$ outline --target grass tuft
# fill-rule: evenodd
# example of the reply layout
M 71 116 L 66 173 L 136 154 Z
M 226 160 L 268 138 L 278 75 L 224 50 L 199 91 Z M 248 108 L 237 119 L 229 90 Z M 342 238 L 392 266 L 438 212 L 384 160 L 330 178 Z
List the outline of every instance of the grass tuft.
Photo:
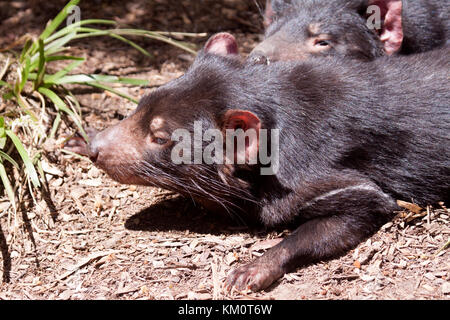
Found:
M 85 62 L 84 58 L 63 54 L 69 49 L 67 45 L 74 40 L 102 36 L 112 37 L 129 45 L 148 57 L 152 57 L 151 53 L 126 37 L 138 36 L 171 44 L 195 55 L 195 46 L 172 38 L 180 36 L 191 37 L 202 37 L 206 34 L 160 32 L 135 29 L 120 29 L 115 21 L 100 19 L 86 19 L 62 27 L 71 7 L 78 4 L 81 0 L 70 0 L 54 19 L 50 21 L 37 39 L 25 34 L 12 45 L 0 51 L 0 62 L 0 85 L 0 173 L 1 183 L 15 213 L 20 198 L 16 190 L 23 190 L 27 185 L 34 200 L 33 190 L 39 189 L 45 183 L 43 174 L 38 174 L 41 165 L 42 144 L 49 138 L 53 139 L 62 120 L 69 118 L 86 140 L 88 139 L 82 124 L 81 114 L 78 101 L 66 86 L 75 84 L 93 87 L 107 91 L 137 104 L 137 99 L 111 87 L 110 84 L 118 84 L 139 86 L 148 84 L 147 80 L 95 74 L 77 74 L 76 70 Z M 48 73 L 48 65 L 55 61 L 64 61 L 68 63 L 55 73 Z M 19 44 L 23 46 L 20 52 L 12 50 Z M 3 100 L 14 107 L 6 108 Z M 8 54 L 2 53 L 8 50 Z

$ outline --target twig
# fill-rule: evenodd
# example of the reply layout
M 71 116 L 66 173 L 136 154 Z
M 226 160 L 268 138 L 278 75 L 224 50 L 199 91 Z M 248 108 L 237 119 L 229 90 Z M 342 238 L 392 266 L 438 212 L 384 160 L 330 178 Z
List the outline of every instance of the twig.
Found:
M 446 250 L 449 246 L 450 248 L 450 239 L 449 239 L 446 244 L 445 244 L 435 253 L 435 257 L 436 256 L 441 252 L 444 250 Z
M 102 257 L 115 253 L 120 252 L 119 250 L 113 250 L 111 251 L 106 251 L 94 253 L 89 256 L 89 257 L 85 258 L 80 262 L 74 266 L 68 271 L 57 279 L 57 281 L 59 281 L 63 280 L 71 275 L 83 267 Z
M 217 258 L 215 255 L 211 264 L 212 275 L 213 285 L 213 300 L 218 300 L 220 297 L 220 284 L 218 274 L 218 267 Z
M 10 65 L 10 59 L 8 56 L 7 58 L 4 66 L 0 72 L 0 80 L 2 79 Z

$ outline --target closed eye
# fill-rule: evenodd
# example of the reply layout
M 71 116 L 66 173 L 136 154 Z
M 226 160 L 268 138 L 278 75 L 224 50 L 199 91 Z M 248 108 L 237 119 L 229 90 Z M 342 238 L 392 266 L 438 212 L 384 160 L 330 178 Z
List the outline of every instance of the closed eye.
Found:
M 330 46 L 331 42 L 330 44 L 330 41 L 326 40 L 316 40 L 315 43 L 316 46 L 321 46 L 325 47 L 326 46 Z
M 155 137 L 153 140 L 153 142 L 158 144 L 161 145 L 165 145 L 168 141 L 168 140 L 163 138 Z

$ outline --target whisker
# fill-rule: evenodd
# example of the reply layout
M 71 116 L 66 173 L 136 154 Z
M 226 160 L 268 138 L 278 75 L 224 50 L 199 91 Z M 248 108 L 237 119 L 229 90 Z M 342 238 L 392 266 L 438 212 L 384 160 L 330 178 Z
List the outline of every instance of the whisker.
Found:
M 220 205 L 233 219 L 245 224 L 244 220 L 239 214 L 239 212 L 245 212 L 241 205 L 246 202 L 250 202 L 259 206 L 259 204 L 249 190 L 238 185 L 229 185 L 222 182 L 219 175 L 217 167 L 203 166 L 193 166 L 187 167 L 188 173 L 185 177 L 180 175 L 180 167 L 173 165 L 166 165 L 161 167 L 145 161 L 141 161 L 132 165 L 132 170 L 153 185 L 180 193 L 190 197 L 194 204 L 196 199 L 202 198 L 210 200 Z

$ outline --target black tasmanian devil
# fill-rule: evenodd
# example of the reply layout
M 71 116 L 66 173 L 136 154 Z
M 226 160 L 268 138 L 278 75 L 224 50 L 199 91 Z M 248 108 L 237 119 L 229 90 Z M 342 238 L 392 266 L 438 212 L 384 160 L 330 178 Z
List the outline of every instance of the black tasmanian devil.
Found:
M 267 60 L 271 61 L 280 60 L 305 59 L 312 56 L 336 55 L 347 56 L 363 60 L 371 60 L 386 54 L 390 55 L 396 52 L 403 54 L 418 53 L 444 46 L 450 36 L 450 7 L 448 1 L 434 0 L 267 0 L 265 15 L 265 23 L 266 27 L 265 38 L 252 52 L 251 58 L 255 60 Z
M 220 206 L 229 212 L 270 225 L 294 223 L 299 227 L 282 241 L 256 260 L 233 271 L 226 281 L 227 285 L 255 290 L 266 288 L 285 273 L 307 264 L 341 255 L 378 230 L 398 207 L 395 200 L 401 199 L 425 205 L 450 198 L 450 116 L 449 53 L 446 49 L 410 56 L 380 58 L 370 63 L 338 58 L 319 58 L 306 61 L 278 62 L 267 65 L 241 63 L 233 35 L 222 33 L 211 37 L 186 74 L 142 98 L 134 113 L 116 125 L 97 134 L 88 147 L 78 140 L 71 141 L 69 147 L 76 151 L 87 153 L 95 164 L 121 183 L 157 186 L 176 191 L 203 204 L 208 208 Z M 238 140 L 243 134 L 245 142 L 238 147 Z M 237 143 L 228 149 L 231 140 Z

